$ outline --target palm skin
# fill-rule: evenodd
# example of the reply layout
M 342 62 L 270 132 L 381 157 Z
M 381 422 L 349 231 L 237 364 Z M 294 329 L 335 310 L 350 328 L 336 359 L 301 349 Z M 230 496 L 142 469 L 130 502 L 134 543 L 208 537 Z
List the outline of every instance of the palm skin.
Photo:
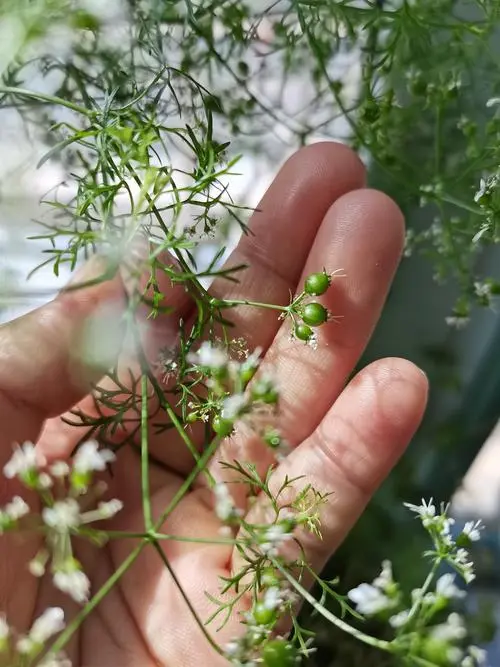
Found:
M 279 322 L 274 312 L 241 307 L 231 311 L 236 336 L 244 336 L 251 348 L 264 348 L 264 366 L 272 367 L 281 389 L 280 427 L 293 449 L 273 474 L 274 486 L 285 476 L 303 476 L 319 490 L 333 494 L 322 513 L 322 541 L 307 534 L 300 535 L 310 563 L 319 571 L 354 523 L 374 491 L 398 459 L 418 425 L 426 403 L 427 379 L 415 366 L 401 359 L 385 359 L 370 365 L 344 386 L 376 323 L 403 246 L 403 226 L 400 212 L 388 197 L 364 187 L 364 169 L 355 155 L 341 144 L 323 143 L 303 149 L 289 159 L 264 197 L 250 224 L 254 234 L 243 239 L 228 264 L 249 264 L 238 285 L 216 282 L 211 290 L 218 297 L 284 303 L 312 271 L 343 268 L 346 275 L 331 288 L 322 303 L 344 320 L 322 327 L 317 351 L 289 340 L 289 324 Z M 86 411 L 94 409 L 91 397 L 84 397 L 93 373 L 76 365 L 69 353 L 87 316 L 105 304 L 121 303 L 124 285 L 117 279 L 91 288 L 62 293 L 54 302 L 0 329 L 0 403 L 2 464 L 8 459 L 13 441 L 33 440 L 47 459 L 67 458 L 83 432 L 64 424 L 59 416 L 76 404 Z M 226 664 L 208 644 L 156 550 L 148 546 L 95 610 L 66 649 L 74 667 L 172 667 Z M 37 581 L 26 572 L 26 563 L 39 547 L 33 539 L 21 541 L 3 536 L 0 576 L 0 607 L 17 629 L 29 628 L 32 618 L 49 606 L 60 605 L 70 610 L 67 599 L 55 592 L 49 580 Z M 164 553 L 201 620 L 214 611 L 204 592 L 218 593 L 219 575 L 227 575 L 235 566 L 232 545 L 173 540 L 162 542 Z M 150 450 L 163 465 L 151 468 L 152 515 L 158 518 L 192 469 L 192 458 L 179 440 L 150 432 Z M 220 524 L 213 511 L 211 496 L 200 476 L 161 529 L 176 537 L 220 541 Z M 110 523 L 109 529 L 138 533 L 144 532 L 139 459 L 131 449 L 121 449 L 108 494 L 124 501 L 124 509 Z M 76 548 L 95 593 L 138 543 L 130 539 L 114 540 L 100 550 L 80 541 Z M 165 285 L 168 302 L 176 306 L 176 313 L 158 321 L 146 331 L 143 346 L 149 358 L 154 360 L 160 347 L 173 340 L 178 316 L 189 319 L 192 307 L 182 290 Z M 223 442 L 210 467 L 216 477 L 223 476 L 220 460 L 254 460 L 262 473 L 273 461 L 262 444 L 239 433 Z M 242 631 L 237 617 L 220 632 L 210 628 L 216 642 L 222 646 Z M 244 488 L 234 486 L 235 501 L 244 511 L 259 512 L 262 506 L 247 507 Z M 2 505 L 17 492 L 14 483 L 2 481 L 0 499 Z

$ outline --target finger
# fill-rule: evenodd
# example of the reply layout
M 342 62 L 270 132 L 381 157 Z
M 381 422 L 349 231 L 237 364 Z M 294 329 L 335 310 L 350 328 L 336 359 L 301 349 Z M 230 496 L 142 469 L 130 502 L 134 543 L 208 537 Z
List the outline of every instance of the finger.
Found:
M 275 494 L 287 476 L 291 479 L 304 476 L 280 502 L 287 504 L 307 483 L 321 493 L 331 494 L 321 512 L 321 539 L 302 529 L 295 535 L 305 551 L 306 560 L 318 572 L 347 534 L 380 484 L 398 460 L 420 423 L 426 404 L 428 385 L 426 377 L 416 366 L 406 360 L 394 358 L 375 362 L 361 371 L 350 383 L 310 437 L 286 458 L 273 475 L 269 486 Z M 261 499 L 252 510 L 248 521 L 252 521 L 266 510 L 265 502 Z
M 291 326 L 289 322 L 284 323 L 263 360 L 262 371 L 273 376 L 281 394 L 277 425 L 284 438 L 292 447 L 296 446 L 311 434 L 339 394 L 368 341 L 378 319 L 401 254 L 403 242 L 403 219 L 398 207 L 384 194 L 371 190 L 360 190 L 344 195 L 330 208 L 319 231 L 306 263 L 301 279 L 302 285 L 306 275 L 326 267 L 329 272 L 342 268 L 345 274 L 343 278 L 334 278 L 332 286 L 325 295 L 314 299 L 323 303 L 333 314 L 342 316 L 340 322 L 327 323 L 318 329 L 318 347 L 314 349 L 291 338 Z M 243 435 L 224 441 L 221 452 L 221 459 L 231 461 L 235 458 L 257 462 L 262 472 L 272 463 L 272 455 L 259 438 Z
M 284 304 L 295 289 L 305 261 L 325 215 L 333 202 L 349 191 L 363 187 L 365 180 L 365 169 L 356 154 L 343 144 L 332 142 L 323 142 L 306 147 L 295 153 L 285 164 L 260 203 L 250 222 L 250 233 L 243 236 L 238 246 L 227 262 L 226 268 L 243 264 L 249 267 L 236 275 L 240 282 L 235 284 L 222 279 L 215 282 L 211 290 L 214 297 L 229 300 L 251 300 L 275 304 Z M 271 342 L 279 326 L 277 314 L 272 311 L 242 306 L 228 312 L 228 317 L 235 327 L 231 332 L 234 338 L 245 337 L 251 350 L 259 346 L 266 348 Z
M 243 237 L 225 267 L 247 264 L 248 268 L 237 275 L 240 281 L 235 285 L 223 279 L 217 280 L 210 291 L 217 298 L 255 300 L 271 303 L 282 304 L 288 302 L 290 291 L 294 290 L 322 220 L 332 203 L 345 192 L 364 185 L 364 166 L 353 152 L 341 144 L 329 142 L 312 145 L 301 150 L 287 161 L 259 205 L 250 223 L 250 234 Z M 227 316 L 234 325 L 230 332 L 234 339 L 244 337 L 250 349 L 269 346 L 280 325 L 276 312 L 243 306 L 231 310 Z M 193 466 L 193 457 L 181 440 L 169 439 L 167 456 L 176 471 L 184 472 Z M 152 434 L 150 440 L 151 450 L 160 453 L 165 449 L 165 435 Z M 204 437 L 204 427 L 195 426 L 190 429 L 190 437 L 198 446 Z
M 1 446 L 9 455 L 12 443 L 36 438 L 44 420 L 66 409 L 88 391 L 90 384 L 102 374 L 103 370 L 95 358 L 89 360 L 86 350 L 85 334 L 92 316 L 106 308 L 121 306 L 123 295 L 120 280 L 112 279 L 90 287 L 63 292 L 52 302 L 14 321 L 0 327 L 0 417 L 2 424 Z M 73 283 L 84 283 L 106 273 L 101 260 L 94 260 L 75 276 Z

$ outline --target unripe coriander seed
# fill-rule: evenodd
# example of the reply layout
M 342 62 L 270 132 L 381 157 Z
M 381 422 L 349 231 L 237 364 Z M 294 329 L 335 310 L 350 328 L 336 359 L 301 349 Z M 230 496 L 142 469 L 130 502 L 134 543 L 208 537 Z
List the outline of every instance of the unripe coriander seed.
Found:
M 255 606 L 252 613 L 254 619 L 258 625 L 269 625 L 275 622 L 277 618 L 277 614 L 275 609 L 271 609 L 265 606 L 263 602 L 258 602 Z
M 322 325 L 327 321 L 328 317 L 328 312 L 326 308 L 321 304 L 316 302 L 312 302 L 305 305 L 301 313 L 303 321 L 305 324 L 313 327 Z
M 330 286 L 331 282 L 330 277 L 324 272 L 319 273 L 314 273 L 309 275 L 306 279 L 304 287 L 304 291 L 311 296 L 316 296 L 323 295 L 327 291 Z
M 223 418 L 216 414 L 212 421 L 212 427 L 215 432 L 221 437 L 225 437 L 231 434 L 233 430 L 234 426 L 232 421 Z
M 294 334 L 297 339 L 307 342 L 314 336 L 313 330 L 308 326 L 304 324 L 297 324 L 294 329 Z
M 296 663 L 297 653 L 293 646 L 287 641 L 283 639 L 273 639 L 266 644 L 263 650 L 263 664 L 267 667 L 293 667 Z

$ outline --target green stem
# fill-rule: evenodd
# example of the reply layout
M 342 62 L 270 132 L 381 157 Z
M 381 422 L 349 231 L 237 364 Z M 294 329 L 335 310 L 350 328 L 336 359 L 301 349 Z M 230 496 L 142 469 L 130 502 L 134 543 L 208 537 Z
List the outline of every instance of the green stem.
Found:
M 142 541 L 129 555 L 115 571 L 113 574 L 93 597 L 89 602 L 77 615 L 73 620 L 58 637 L 52 645 L 49 652 L 50 655 L 55 655 L 61 651 L 84 621 L 100 603 L 135 561 L 148 543 L 147 541 Z
M 290 306 L 283 306 L 267 303 L 258 302 L 249 300 L 241 299 L 235 299 L 223 300 L 211 299 L 211 305 L 220 308 L 225 307 L 229 308 L 234 307 L 241 305 L 245 305 L 254 307 L 274 310 L 282 312 L 287 312 L 290 310 Z
M 149 467 L 148 425 L 148 380 L 147 376 L 143 374 L 141 380 L 141 476 L 141 488 L 143 511 L 145 526 L 146 531 L 150 531 L 153 525 L 150 492 Z
M 354 637 L 363 643 L 387 652 L 394 653 L 395 649 L 394 645 L 390 642 L 367 635 L 334 615 L 312 596 L 287 570 L 279 561 L 273 559 L 273 564 L 282 573 L 292 586 L 301 596 L 305 600 L 320 614 L 330 622 L 344 632 Z
M 0 93 L 15 95 L 20 97 L 24 97 L 42 102 L 65 107 L 80 114 L 90 117 L 94 116 L 96 112 L 86 109 L 86 108 L 58 97 L 42 93 L 16 87 L 4 86 L 0 86 Z
M 406 627 L 413 619 L 418 612 L 421 606 L 423 600 L 429 589 L 440 566 L 442 562 L 442 558 L 438 557 L 434 563 L 420 590 L 420 593 L 415 600 L 411 608 L 405 624 Z
M 202 538 L 188 537 L 170 534 L 164 534 L 152 530 L 147 533 L 138 533 L 123 531 L 106 531 L 106 536 L 110 539 L 150 539 L 162 541 L 174 541 L 186 543 L 216 545 L 225 545 L 234 546 L 240 542 L 239 540 L 228 538 Z

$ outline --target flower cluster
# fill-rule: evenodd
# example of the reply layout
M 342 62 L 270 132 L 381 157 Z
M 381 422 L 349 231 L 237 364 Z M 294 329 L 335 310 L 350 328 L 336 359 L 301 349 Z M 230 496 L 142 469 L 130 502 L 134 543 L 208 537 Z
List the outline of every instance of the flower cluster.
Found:
M 260 361 L 261 350 L 257 349 L 250 354 L 246 353 L 243 359 L 234 360 L 224 347 L 207 342 L 203 342 L 197 352 L 189 355 L 188 359 L 192 364 L 192 372 L 200 374 L 199 383 L 204 383 L 205 399 L 199 395 L 189 402 L 190 413 L 185 417 L 188 424 L 198 420 L 210 422 L 215 433 L 222 437 L 231 436 L 238 421 L 243 421 L 259 435 L 272 448 L 278 450 L 285 448 L 285 444 L 274 424 L 279 401 L 279 392 L 273 377 L 263 374 L 257 376 Z
M 417 516 L 433 541 L 434 549 L 425 553 L 430 557 L 445 561 L 458 572 L 467 584 L 471 583 L 475 577 L 474 566 L 467 548 L 473 543 L 480 539 L 483 526 L 480 520 L 467 522 L 455 539 L 450 532 L 456 521 L 448 515 L 449 505 L 443 505 L 438 509 L 431 499 L 428 503 L 423 499 L 421 505 L 406 503 L 405 506 Z
M 14 628 L 10 627 L 5 617 L 0 615 L 0 659 L 7 659 L 8 663 L 1 663 L 11 665 L 31 665 L 35 664 L 39 667 L 71 667 L 71 663 L 62 655 L 55 656 L 49 655 L 41 657 L 46 650 L 46 643 L 65 628 L 64 613 L 62 609 L 57 607 L 50 607 L 45 610 L 33 623 L 31 628 L 27 634 L 20 635 Z
M 481 521 L 468 521 L 456 537 L 452 537 L 452 528 L 455 522 L 448 514 L 448 506 L 437 507 L 432 500 L 428 501 L 423 500 L 420 505 L 405 503 L 406 507 L 417 516 L 433 541 L 434 549 L 423 554 L 432 559 L 433 565 L 430 573 L 422 587 L 411 591 L 410 602 L 407 606 L 400 585 L 394 580 L 390 561 L 385 561 L 380 575 L 370 584 L 364 583 L 349 591 L 348 598 L 355 603 L 357 612 L 367 617 L 373 617 L 387 622 L 395 632 L 394 647 L 407 647 L 406 640 L 418 628 L 417 638 L 413 640 L 412 649 L 415 655 L 431 664 L 447 666 L 475 667 L 485 664 L 485 653 L 477 647 L 463 645 L 468 635 L 462 616 L 455 612 L 449 612 L 444 622 L 440 620 L 444 612 L 453 604 L 465 598 L 466 591 L 457 584 L 457 574 L 449 571 L 437 576 L 440 565 L 448 563 L 468 584 L 474 579 L 473 564 L 465 547 L 480 539 L 482 527 Z
M 35 447 L 30 441 L 15 447 L 13 455 L 4 468 L 4 475 L 9 479 L 17 478 L 28 490 L 38 492 L 41 505 L 41 512 L 32 510 L 25 500 L 16 495 L 0 512 L 0 532 L 28 529 L 42 531 L 44 538 L 43 546 L 29 564 L 29 570 L 33 576 L 40 577 L 44 575 L 49 564 L 54 586 L 69 595 L 80 605 L 88 600 L 90 592 L 90 583 L 79 561 L 73 556 L 72 537 L 77 534 L 102 541 L 102 533 L 93 530 L 90 524 L 111 518 L 122 509 L 122 502 L 116 499 L 98 501 L 98 496 L 103 493 L 106 485 L 92 486 L 95 473 L 104 471 L 116 456 L 110 450 L 100 449 L 96 441 L 87 441 L 80 446 L 70 464 L 64 461 L 56 461 L 48 466 L 40 464 Z M 89 504 L 97 501 L 97 506 L 92 509 Z

